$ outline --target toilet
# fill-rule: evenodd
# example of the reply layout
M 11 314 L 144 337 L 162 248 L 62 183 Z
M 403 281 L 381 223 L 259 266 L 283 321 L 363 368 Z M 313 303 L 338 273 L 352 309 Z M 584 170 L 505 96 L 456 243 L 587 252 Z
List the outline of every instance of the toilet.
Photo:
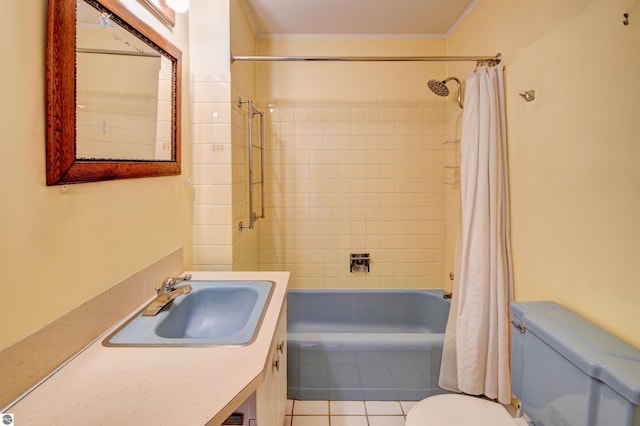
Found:
M 513 418 L 502 405 L 477 397 L 458 394 L 441 394 L 424 399 L 412 407 L 407 417 L 406 426 L 505 426 L 521 425 L 550 426 L 640 426 L 640 350 L 616 337 L 553 301 L 511 303 L 510 310 L 513 320 L 511 371 L 511 385 L 513 394 L 519 399 L 523 410 L 532 422 L 528 423 L 522 418 Z
M 502 426 L 527 425 L 528 423 L 522 418 L 513 418 L 502 405 L 477 397 L 455 394 L 441 394 L 424 399 L 413 407 L 407 417 L 405 426 L 453 426 L 462 425 L 485 426 Z

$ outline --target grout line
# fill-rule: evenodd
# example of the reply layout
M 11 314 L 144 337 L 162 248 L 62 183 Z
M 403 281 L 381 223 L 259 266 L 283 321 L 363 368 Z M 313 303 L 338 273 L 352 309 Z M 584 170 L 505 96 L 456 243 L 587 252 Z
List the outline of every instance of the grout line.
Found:
M 367 426 L 370 426 L 370 417 L 401 417 L 406 420 L 406 413 L 402 405 L 400 400 L 392 401 L 390 402 L 397 402 L 400 406 L 402 414 L 383 414 L 385 413 L 377 414 L 369 413 L 367 407 L 367 400 L 362 400 L 364 407 L 364 414 L 335 414 L 336 417 L 365 417 Z M 310 416 L 325 417 L 325 415 L 317 414 L 294 414 L 295 408 L 296 400 L 292 400 L 292 407 L 290 417 L 291 417 L 289 425 L 285 424 L 285 426 L 293 426 L 294 422 L 294 417 L 306 417 Z M 332 425 L 331 417 L 335 415 L 331 411 L 331 400 L 326 400 L 327 406 L 327 416 L 328 426 Z M 375 402 L 374 400 L 369 402 Z
M 367 426 L 370 426 L 369 415 L 368 413 L 366 400 L 361 401 L 363 402 L 365 414 L 365 418 L 367 423 Z
M 402 412 L 404 417 L 406 418 L 407 414 L 407 412 L 405 412 L 405 409 L 402 403 L 399 401 L 401 409 Z

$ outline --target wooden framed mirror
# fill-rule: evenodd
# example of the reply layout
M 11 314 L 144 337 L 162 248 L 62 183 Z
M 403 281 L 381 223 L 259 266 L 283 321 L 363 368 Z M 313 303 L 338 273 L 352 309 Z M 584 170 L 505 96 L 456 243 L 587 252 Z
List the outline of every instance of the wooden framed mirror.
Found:
M 150 10 L 163 22 L 171 27 L 175 27 L 175 14 L 174 10 L 167 5 L 165 0 L 139 0 Z
M 46 165 L 47 185 L 54 185 L 118 179 L 176 175 L 180 174 L 181 145 L 180 141 L 181 51 L 133 14 L 117 0 L 49 0 L 48 9 L 46 63 L 47 128 L 46 143 Z

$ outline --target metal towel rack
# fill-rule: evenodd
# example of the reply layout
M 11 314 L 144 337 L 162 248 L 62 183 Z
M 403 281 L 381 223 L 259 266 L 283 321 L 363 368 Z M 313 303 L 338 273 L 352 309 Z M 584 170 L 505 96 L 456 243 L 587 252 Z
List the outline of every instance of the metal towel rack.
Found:
M 245 100 L 238 98 L 237 106 L 241 107 L 245 102 L 248 106 L 248 152 L 249 174 L 249 225 L 244 225 L 242 221 L 239 224 L 239 231 L 246 229 L 254 229 L 254 225 L 257 220 L 265 218 L 264 199 L 264 113 L 255 109 L 251 99 Z M 253 152 L 254 148 L 260 150 L 260 179 L 254 182 L 253 157 Z M 261 201 L 261 214 L 257 215 L 254 210 L 254 185 L 260 185 Z M 254 145 L 253 138 L 253 117 L 259 115 L 260 131 L 259 146 Z

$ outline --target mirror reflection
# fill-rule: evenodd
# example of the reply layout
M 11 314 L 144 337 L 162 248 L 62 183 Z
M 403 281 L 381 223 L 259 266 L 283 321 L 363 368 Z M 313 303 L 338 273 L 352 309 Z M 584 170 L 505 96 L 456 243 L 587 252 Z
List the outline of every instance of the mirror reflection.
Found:
M 79 0 L 76 18 L 76 147 L 75 158 L 85 160 L 172 160 L 172 61 L 116 23 L 110 14 L 99 10 L 87 3 Z

